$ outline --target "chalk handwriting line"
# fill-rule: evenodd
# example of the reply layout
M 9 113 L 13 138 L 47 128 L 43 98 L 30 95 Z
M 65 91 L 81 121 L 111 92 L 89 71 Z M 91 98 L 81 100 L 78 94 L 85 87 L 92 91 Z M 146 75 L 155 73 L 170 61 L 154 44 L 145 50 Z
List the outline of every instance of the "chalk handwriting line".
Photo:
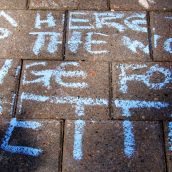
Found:
M 40 128 L 41 126 L 41 124 L 37 122 L 31 121 L 17 121 L 17 119 L 16 118 L 12 118 L 9 126 L 2 141 L 2 143 L 0 147 L 5 151 L 12 153 L 27 155 L 36 157 L 40 155 L 43 151 L 40 149 L 30 147 L 20 146 L 15 146 L 9 145 L 9 142 L 13 132 L 16 127 L 26 128 L 30 128 L 34 130 L 36 130 Z

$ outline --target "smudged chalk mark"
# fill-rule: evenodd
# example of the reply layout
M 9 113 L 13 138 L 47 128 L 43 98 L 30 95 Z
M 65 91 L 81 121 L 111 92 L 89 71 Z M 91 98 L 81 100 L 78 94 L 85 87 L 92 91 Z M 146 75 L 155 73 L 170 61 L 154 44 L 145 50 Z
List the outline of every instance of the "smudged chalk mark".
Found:
M 5 136 L 2 141 L 1 148 L 5 151 L 13 153 L 22 154 L 31 156 L 35 156 L 35 157 L 40 155 L 43 152 L 41 151 L 43 150 L 34 148 L 30 147 L 18 146 L 13 146 L 9 145 L 9 142 L 15 127 L 28 128 L 30 128 L 34 130 L 39 129 L 37 128 L 41 127 L 41 124 L 37 122 L 29 121 L 17 121 L 16 118 L 13 118 L 11 121 L 9 126 L 5 134 Z
M 168 38 L 164 43 L 164 50 L 169 53 L 172 54 L 172 38 Z
M 9 30 L 4 28 L 0 28 L 0 39 L 3 39 L 8 37 L 11 33 Z
M 80 32 L 73 31 L 71 34 L 72 34 L 70 40 L 69 39 L 68 44 L 69 50 L 73 53 L 77 53 L 77 51 L 79 47 L 80 44 L 82 44 L 82 39 L 81 41 L 82 33 Z
M 74 138 L 73 153 L 73 158 L 76 160 L 81 160 L 83 156 L 82 144 L 83 140 L 83 136 L 85 124 L 85 121 L 81 120 L 76 120 L 74 124 L 75 124 L 74 134 Z
M 126 36 L 123 36 L 122 39 L 122 41 L 124 45 L 125 46 L 134 53 L 138 53 L 137 49 L 139 49 L 145 53 L 145 54 L 149 54 L 149 45 L 146 46 L 141 42 L 137 40 L 133 40 Z
M 169 122 L 168 125 L 168 132 L 169 130 L 168 134 L 168 138 L 169 150 L 172 151 L 172 122 Z
M 124 138 L 124 152 L 127 157 L 130 158 L 133 156 L 135 149 L 135 141 L 133 131 L 133 126 L 131 121 L 126 120 L 124 121 L 123 122 Z
M 16 21 L 9 15 L 3 11 L 0 11 L 0 18 L 1 16 L 4 17 L 13 27 L 17 27 L 18 25 Z
M 158 44 L 158 40 L 159 40 L 161 36 L 156 34 L 154 34 L 154 47 L 157 48 Z
M 12 61 L 14 60 L 11 59 L 7 59 L 9 60 L 5 60 L 5 62 L 1 69 L 0 70 L 0 84 L 3 84 L 5 76 L 6 76 L 9 70 L 12 65 Z
M 164 18 L 168 19 L 172 20 L 172 16 L 170 17 L 166 17 Z

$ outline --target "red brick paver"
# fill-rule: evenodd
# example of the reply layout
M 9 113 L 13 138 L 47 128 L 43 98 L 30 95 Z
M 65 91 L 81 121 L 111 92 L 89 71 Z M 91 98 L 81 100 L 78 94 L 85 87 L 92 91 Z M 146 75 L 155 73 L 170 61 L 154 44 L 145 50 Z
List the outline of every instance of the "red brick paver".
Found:
M 117 171 L 122 171 L 126 172 L 131 171 L 144 171 L 160 172 L 165 171 L 164 157 L 164 153 L 162 147 L 162 131 L 160 127 L 159 123 L 153 122 L 134 122 L 130 123 L 129 121 L 120 122 L 120 121 L 111 122 L 105 121 L 100 122 L 90 121 L 67 121 L 65 131 L 65 136 L 63 162 L 63 172 L 78 172 L 97 171 L 101 172 L 106 171 L 110 172 Z
M 61 126 L 62 126 L 61 122 L 53 120 L 45 120 L 19 121 L 14 118 L 10 121 L 6 121 L 2 120 L 0 122 L 1 127 L 0 128 L 0 132 L 1 148 L 0 153 L 1 157 L 0 162 L 0 171 L 19 171 L 17 170 L 24 171 L 46 171 L 44 172 L 53 171 L 58 171 L 59 168 L 61 148 L 61 131 L 62 133 Z
M 123 172 L 172 172 L 172 125 L 171 121 L 172 113 L 172 66 L 171 62 L 172 44 L 171 31 L 172 5 L 171 0 L 125 0 L 121 1 L 113 0 L 26 0 L 0 1 L 0 171 L 4 172 L 8 171 L 73 172 L 112 172 L 116 171 Z
M 150 16 L 151 27 L 152 35 L 152 44 L 153 50 L 154 60 L 161 61 L 172 61 L 172 24 L 172 13 L 170 12 L 159 13 L 157 12 L 152 12 Z
M 30 0 L 30 9 L 55 9 L 59 10 L 72 9 L 82 9 L 102 10 L 106 10 L 108 9 L 107 4 L 107 0 L 93 0 L 95 1 L 89 0 L 86 1 L 82 0 L 67 0 L 69 1 L 63 0 L 34 0 Z
M 71 119 L 83 118 L 86 119 L 108 119 L 108 108 L 109 88 L 109 84 L 108 63 L 97 63 L 75 62 L 36 61 L 24 61 L 23 68 L 19 98 L 18 109 L 19 114 L 21 114 L 20 117 L 32 118 L 49 117 Z
M 111 9 L 120 10 L 163 10 L 161 11 L 166 10 L 170 10 L 172 9 L 172 5 L 171 0 L 125 0 L 121 1 L 117 0 L 110 0 L 110 5 Z
M 18 11 L 12 10 L 14 11 L 0 11 L 0 24 L 2 28 L 3 26 L 2 33 L 0 40 L 1 58 L 5 58 L 9 57 L 15 58 L 30 59 L 34 58 L 35 59 L 39 58 L 44 59 L 62 59 L 62 46 L 63 28 L 64 16 L 62 12 L 56 12 L 22 11 L 16 10 Z
M 80 60 L 103 61 L 122 61 L 126 60 L 139 61 L 146 61 L 150 60 L 147 27 L 146 13 L 144 12 L 100 12 L 78 11 L 69 12 L 67 32 L 66 52 L 65 56 L 66 60 Z
M 147 119 L 156 120 L 169 119 L 172 117 L 170 116 L 172 109 L 171 105 L 172 95 L 172 64 L 166 63 L 113 63 L 113 78 L 112 82 L 113 88 L 113 118 L 123 118 L 130 117 L 133 119 Z
M 167 122 L 166 120 L 164 123 L 165 140 L 166 148 L 166 152 L 167 164 L 168 170 L 169 172 L 172 171 L 172 122 L 170 121 Z
M 0 9 L 26 9 L 27 0 L 0 0 Z
M 20 72 L 21 64 L 20 60 L 4 59 L 3 61 L 1 58 L 0 63 L 0 111 L 1 117 L 9 118 L 12 117 L 14 107 L 16 99 L 16 94 L 18 86 L 18 81 Z

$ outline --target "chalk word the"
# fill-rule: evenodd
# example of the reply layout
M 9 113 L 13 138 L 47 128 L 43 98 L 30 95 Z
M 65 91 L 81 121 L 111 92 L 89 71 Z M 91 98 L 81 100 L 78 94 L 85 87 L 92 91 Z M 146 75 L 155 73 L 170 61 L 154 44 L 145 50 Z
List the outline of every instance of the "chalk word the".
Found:
M 150 89 L 158 90 L 163 89 L 167 86 L 167 84 L 171 83 L 172 81 L 172 73 L 168 68 L 162 67 L 161 67 L 157 64 L 156 64 L 152 66 L 147 70 L 145 75 L 143 74 L 127 74 L 127 70 L 131 70 L 134 71 L 132 72 L 144 69 L 143 70 L 147 68 L 147 65 L 145 64 L 140 65 L 138 64 L 121 64 L 117 67 L 119 68 L 121 72 L 119 76 L 119 81 L 120 91 L 123 93 L 127 93 L 128 89 L 128 87 L 127 82 L 132 81 L 137 81 L 142 82 Z M 151 77 L 152 77 L 154 73 L 159 73 L 163 75 L 164 76 L 164 80 L 162 82 L 156 83 L 151 82 Z
M 87 76 L 86 72 L 79 70 L 74 70 L 70 71 L 65 69 L 65 68 L 70 66 L 75 67 L 75 68 L 80 66 L 81 65 L 77 62 L 64 62 L 57 66 L 57 68 L 53 70 L 34 70 L 32 69 L 34 67 L 41 66 L 46 68 L 47 66 L 47 62 L 36 62 L 26 65 L 26 69 L 24 72 L 24 74 L 22 82 L 23 85 L 36 84 L 40 84 L 48 89 L 52 88 L 51 87 L 51 78 L 54 77 L 56 83 L 63 87 L 72 88 L 87 88 L 88 86 L 88 84 L 84 82 L 66 82 L 62 79 L 65 77 L 69 78 L 76 77 L 80 78 L 85 79 Z M 30 68 L 31 70 L 30 72 L 33 76 L 34 79 L 36 76 L 36 79 L 31 80 L 27 80 L 27 73 Z
M 1 148 L 2 150 L 12 153 L 22 154 L 32 156 L 38 156 L 43 152 L 41 151 L 43 150 L 30 147 L 18 146 L 13 146 L 9 145 L 9 142 L 12 135 L 12 133 L 16 127 L 25 128 L 30 128 L 34 130 L 39 129 L 41 126 L 41 124 L 37 122 L 29 121 L 17 121 L 16 118 L 13 118 L 11 121 L 9 126 L 2 141 Z
M 39 55 L 41 51 L 41 50 L 44 46 L 46 37 L 50 37 L 50 41 L 47 48 L 48 53 L 53 54 L 57 52 L 58 50 L 58 45 L 60 45 L 62 44 L 61 37 L 61 33 L 57 32 L 31 32 L 28 34 L 33 35 L 37 35 L 37 39 L 33 47 L 33 51 L 35 55 Z M 51 12 L 50 11 L 47 15 L 47 19 L 43 20 L 41 20 L 41 17 L 39 13 L 37 13 L 35 21 L 35 28 L 37 29 L 41 29 L 41 27 L 43 24 L 47 24 L 49 28 L 54 28 L 56 25 L 56 21 Z

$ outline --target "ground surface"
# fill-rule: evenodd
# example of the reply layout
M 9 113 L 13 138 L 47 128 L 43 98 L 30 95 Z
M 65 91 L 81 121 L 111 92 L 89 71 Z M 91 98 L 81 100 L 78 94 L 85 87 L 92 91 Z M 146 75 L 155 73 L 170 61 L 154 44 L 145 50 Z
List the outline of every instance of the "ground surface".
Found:
M 0 0 L 0 127 L 0 171 L 4 172 L 9 171 L 76 172 L 172 172 L 172 0 L 88 0 L 53 0 Z

